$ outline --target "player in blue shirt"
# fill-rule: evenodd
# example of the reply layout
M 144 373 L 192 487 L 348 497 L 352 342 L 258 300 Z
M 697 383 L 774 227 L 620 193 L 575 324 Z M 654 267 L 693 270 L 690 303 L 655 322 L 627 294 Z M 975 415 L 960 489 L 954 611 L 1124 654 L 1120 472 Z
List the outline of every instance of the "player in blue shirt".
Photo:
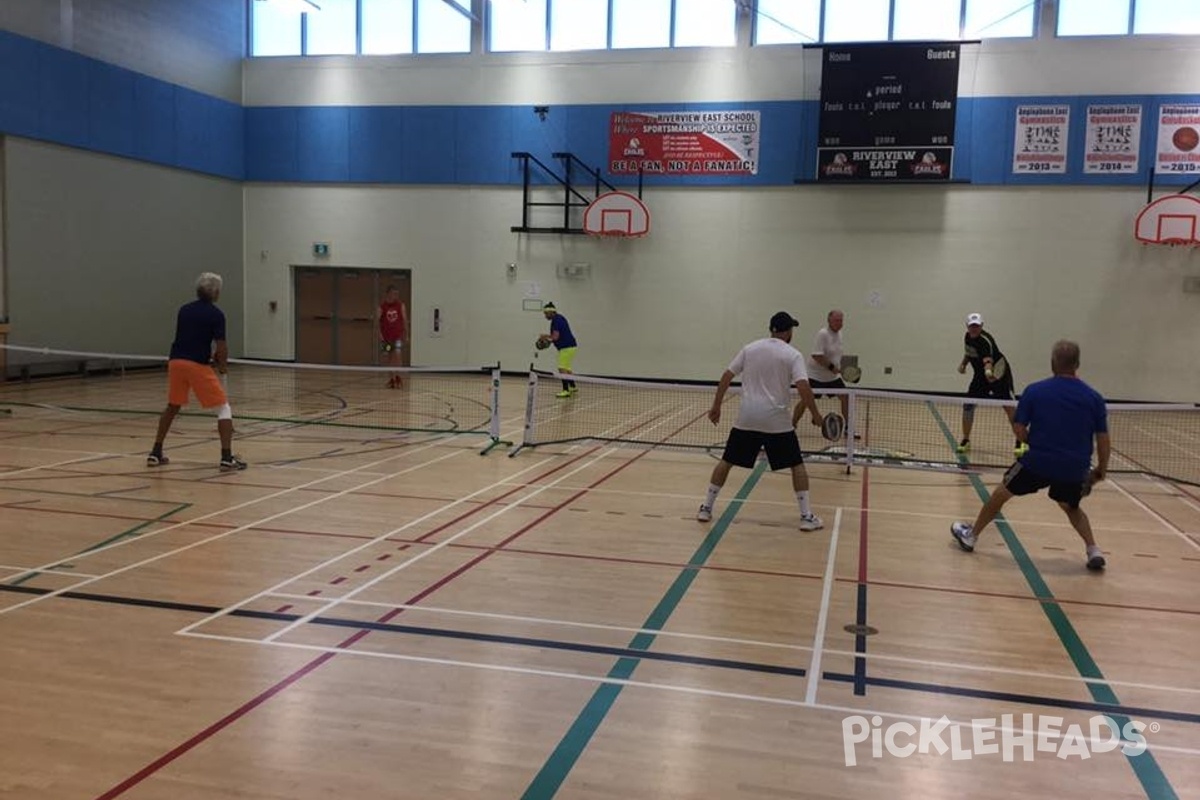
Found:
M 246 469 L 246 463 L 232 453 L 233 415 L 224 387 L 217 373 L 226 374 L 228 363 L 225 316 L 216 304 L 219 299 L 222 282 L 220 275 L 205 272 L 196 281 L 196 300 L 182 306 L 177 313 L 176 330 L 168 361 L 168 403 L 161 415 L 153 448 L 147 458 L 147 466 L 161 466 L 170 463 L 163 451 L 164 441 L 177 414 L 193 393 L 204 409 L 216 409 L 221 450 L 220 470 L 225 471 Z
M 539 340 L 553 343 L 558 353 L 558 372 L 565 374 L 572 374 L 573 361 L 576 353 L 577 341 L 566 318 L 557 312 L 555 305 L 551 302 L 547 302 L 543 307 L 544 317 L 551 322 L 550 332 L 539 336 Z M 563 389 L 556 396 L 560 398 L 568 398 L 578 391 L 574 380 L 563 379 Z
M 1093 484 L 1105 478 L 1111 449 L 1107 420 L 1107 410 L 1103 397 L 1079 378 L 1080 348 L 1075 342 L 1059 341 L 1054 346 L 1051 358 L 1053 377 L 1028 385 L 1018 402 L 1013 427 L 1018 439 L 1028 445 L 1028 451 L 1005 472 L 1002 486 L 998 487 L 981 509 L 973 525 L 958 521 L 951 526 L 952 534 L 964 551 L 972 551 L 979 535 L 1012 496 L 1032 494 L 1049 487 L 1049 496 L 1059 504 L 1086 545 L 1087 567 L 1094 570 L 1104 569 L 1105 559 L 1095 542 L 1088 517 L 1080 507 L 1081 499 L 1089 493 Z M 1092 468 L 1093 438 L 1096 446 L 1097 466 Z

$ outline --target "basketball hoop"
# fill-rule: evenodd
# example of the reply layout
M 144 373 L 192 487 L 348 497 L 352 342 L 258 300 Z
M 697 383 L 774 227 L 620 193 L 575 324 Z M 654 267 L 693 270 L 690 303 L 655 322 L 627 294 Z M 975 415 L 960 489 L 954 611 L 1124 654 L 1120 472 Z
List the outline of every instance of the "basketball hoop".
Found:
M 1135 224 L 1135 239 L 1145 245 L 1153 244 L 1173 247 L 1180 246 L 1200 246 L 1200 199 L 1184 194 L 1175 194 L 1162 197 L 1144 207 L 1137 217 Z
M 585 210 L 583 217 L 583 231 L 593 237 L 609 240 L 646 237 L 650 229 L 650 212 L 638 197 L 625 192 L 613 191 L 599 195 Z

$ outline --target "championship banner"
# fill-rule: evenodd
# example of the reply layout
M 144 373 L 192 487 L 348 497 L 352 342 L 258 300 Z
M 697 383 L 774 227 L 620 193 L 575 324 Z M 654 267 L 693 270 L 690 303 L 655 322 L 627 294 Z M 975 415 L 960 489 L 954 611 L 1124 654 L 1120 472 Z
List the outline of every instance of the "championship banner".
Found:
M 1016 116 L 1013 173 L 1061 174 L 1066 172 L 1070 107 L 1066 105 L 1022 105 L 1017 107 Z
M 1200 120 L 1200 105 L 1165 105 L 1160 108 L 1157 145 L 1156 173 L 1190 174 L 1200 173 Z
M 1137 173 L 1139 168 L 1140 140 L 1143 112 L 1140 104 L 1121 104 L 1117 105 L 1088 105 L 1084 170 L 1084 174 L 1126 174 Z
M 933 44 L 901 44 L 890 43 L 846 46 L 828 45 L 823 49 L 817 168 L 818 182 L 855 181 L 882 182 L 919 180 L 948 181 L 952 170 L 959 75 L 960 47 L 957 43 Z
M 656 112 L 614 112 L 610 119 L 610 135 L 609 172 L 613 174 L 637 174 L 640 170 L 647 174 L 686 175 L 755 175 L 758 171 L 760 148 L 760 112 L 756 110 L 718 110 L 712 111 Z

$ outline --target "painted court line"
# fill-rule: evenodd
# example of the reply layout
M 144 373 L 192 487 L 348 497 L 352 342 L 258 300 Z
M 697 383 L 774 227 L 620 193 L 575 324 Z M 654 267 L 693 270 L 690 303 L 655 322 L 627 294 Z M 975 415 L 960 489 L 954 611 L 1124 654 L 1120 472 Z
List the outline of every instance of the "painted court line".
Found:
M 446 510 L 469 500 L 479 494 L 486 492 L 503 485 L 506 481 L 510 480 L 512 476 L 507 477 L 465 497 L 459 498 L 432 511 L 396 530 L 371 540 L 347 552 L 334 557 L 302 573 L 296 574 L 277 584 L 240 601 L 206 618 L 189 625 L 176 633 L 183 634 L 193 631 L 200 626 L 212 621 L 246 604 L 266 596 L 277 594 L 278 590 L 312 573 L 325 568 L 348 555 L 353 554 L 386 540 L 387 538 Z M 521 475 L 553 460 L 557 456 L 551 456 L 519 471 L 514 475 Z M 600 448 L 596 447 L 579 456 L 575 456 L 566 462 L 563 466 L 574 463 Z M 477 507 L 465 516 L 469 516 L 485 507 L 491 503 Z M 588 464 L 595 463 L 605 457 L 604 453 Z M 339 601 L 334 601 L 328 604 L 323 608 L 331 608 Z M 552 474 L 562 468 L 560 467 L 550 471 L 545 475 Z M 466 517 L 460 517 L 449 524 L 453 524 Z M 280 635 L 287 631 L 280 631 L 275 635 Z M 409 545 L 405 545 L 401 550 L 407 549 Z M 401 564 L 411 563 L 412 559 L 408 562 L 401 562 Z M 450 544 L 449 540 L 442 544 Z M 617 448 L 610 448 L 612 452 Z M 343 597 L 350 597 L 349 593 Z M 636 427 L 642 427 L 645 423 Z M 571 474 L 579 470 L 573 470 Z M 389 607 L 395 609 L 394 605 Z M 576 449 L 577 446 L 569 449 Z
M 642 681 L 611 675 L 591 675 L 554 670 L 396 653 L 347 649 L 331 646 L 278 641 L 266 643 L 261 639 L 193 632 L 185 635 L 190 637 L 257 646 L 288 648 L 322 653 L 330 658 L 348 656 L 463 668 L 588 682 L 617 688 L 628 687 L 662 691 L 851 715 L 878 716 L 916 722 L 939 719 L 942 715 L 927 717 L 878 709 L 808 702 L 791 698 L 728 692 L 683 685 Z M 974 725 L 981 728 L 1016 734 L 1029 734 L 1035 737 L 1047 737 L 1046 730 Z M 1200 749 L 1153 744 L 1153 749 L 1200 757 Z M 970 728 L 975 724 L 970 721 L 949 720 L 949 726 Z M 1091 742 L 1108 743 L 1103 738 Z
M 1110 477 L 1110 482 L 1124 496 L 1154 519 L 1167 531 L 1174 534 L 1195 549 L 1200 552 L 1200 545 L 1182 530 L 1126 489 L 1118 482 Z
M 308 576 L 331 566 L 344 559 L 377 545 L 391 537 L 412 527 L 419 525 L 476 497 L 494 490 L 502 482 L 496 482 L 463 497 L 445 504 L 424 514 L 397 528 L 372 539 L 350 550 L 337 555 L 306 570 L 296 574 L 266 589 L 218 611 L 181 629 L 177 633 L 182 635 L 187 634 L 199 627 L 228 614 L 236 609 L 265 597 L 290 597 L 302 599 L 306 596 L 282 594 L 279 590 Z M 537 469 L 555 458 L 549 457 L 524 468 L 521 472 Z M 340 598 L 321 608 L 325 610 L 340 602 Z M 397 604 L 388 604 L 387 608 L 395 608 Z
M 582 622 L 550 618 L 455 609 L 425 605 L 356 600 L 339 600 L 339 604 L 384 609 L 395 609 L 529 624 L 630 633 L 652 633 L 661 638 L 675 638 L 759 648 L 804 652 L 813 652 L 816 648 L 806 645 L 681 632 Z M 1159 691 L 1167 693 L 1200 694 L 1200 687 L 1196 688 L 1106 679 L 1088 678 L 1075 673 L 1068 674 L 926 659 L 878 653 L 861 654 L 847 650 L 822 648 L 823 655 L 832 655 L 852 657 L 860 656 L 870 661 L 886 662 L 943 669 L 1020 676 L 1074 683 L 1094 682 L 1139 689 Z M 312 600 L 313 594 L 271 593 L 268 598 L 284 600 Z
M 335 607 L 338 603 L 352 598 L 414 564 L 452 544 L 459 539 L 475 531 L 483 525 L 508 513 L 519 506 L 517 502 L 503 507 L 455 534 L 393 566 L 376 577 L 364 583 L 337 599 L 329 601 L 326 605 L 268 636 L 265 641 L 270 642 L 275 641 L 318 616 Z M 609 456 L 621 452 L 621 448 L 609 447 L 594 458 L 567 472 L 548 483 L 539 485 L 535 490 L 525 495 L 520 502 L 525 502 L 551 489 L 572 476 L 582 472 Z M 647 429 L 652 430 L 665 424 L 676 415 L 672 414 Z M 286 583 L 272 587 L 272 590 L 282 588 Z
M 1047 620 L 1055 632 L 1068 656 L 1082 676 L 1099 679 L 1105 677 L 1062 607 L 1054 602 L 1042 602 L 1040 606 Z M 1054 601 L 1054 595 L 1013 528 L 1001 513 L 996 517 L 994 524 L 1030 590 L 1039 600 Z M 1147 750 L 1143 755 L 1126 758 L 1148 798 L 1152 800 L 1177 800 L 1177 794 L 1151 751 Z M 1090 682 L 1086 684 L 1094 702 L 1120 707 L 1120 701 L 1108 682 Z M 930 404 L 929 408 L 938 424 L 949 447 L 955 447 L 955 438 L 936 407 Z M 972 475 L 969 479 L 981 503 L 987 501 L 989 494 L 980 477 Z M 1121 715 L 1113 715 L 1108 719 L 1118 733 L 1130 720 Z
M 438 457 L 382 478 L 378 478 L 335 494 L 331 494 L 258 520 L 116 569 L 100 576 L 84 580 L 71 586 L 0 609 L 1 615 L 56 597 L 65 592 L 139 568 L 233 535 L 278 518 L 286 516 L 388 479 L 400 476 L 462 454 L 469 451 L 457 450 L 449 454 Z M 74 561 L 133 542 L 141 542 L 171 530 L 187 525 L 189 522 L 180 522 L 133 539 L 125 539 L 70 558 Z M 294 491 L 301 487 L 296 487 L 197 518 L 202 520 Z M 372 466 L 429 449 L 439 444 L 435 442 L 382 460 L 367 466 Z M 49 568 L 62 561 L 61 559 L 42 568 Z M 321 482 L 330 478 L 323 478 L 314 482 Z
M 809 705 L 815 704 L 819 680 L 822 652 L 825 636 L 829 609 L 836 565 L 837 548 L 842 515 L 842 510 L 839 506 L 836 511 L 829 546 L 820 607 L 813 643 L 811 660 L 807 677 L 807 685 L 805 702 Z

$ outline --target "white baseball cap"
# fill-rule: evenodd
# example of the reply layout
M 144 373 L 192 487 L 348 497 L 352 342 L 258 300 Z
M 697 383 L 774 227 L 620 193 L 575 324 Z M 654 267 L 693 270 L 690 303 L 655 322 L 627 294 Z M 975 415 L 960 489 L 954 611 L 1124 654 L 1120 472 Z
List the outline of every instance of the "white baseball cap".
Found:
M 966 319 L 966 324 L 968 327 L 974 325 L 983 325 L 983 318 L 981 314 L 977 313 L 970 313 Z

